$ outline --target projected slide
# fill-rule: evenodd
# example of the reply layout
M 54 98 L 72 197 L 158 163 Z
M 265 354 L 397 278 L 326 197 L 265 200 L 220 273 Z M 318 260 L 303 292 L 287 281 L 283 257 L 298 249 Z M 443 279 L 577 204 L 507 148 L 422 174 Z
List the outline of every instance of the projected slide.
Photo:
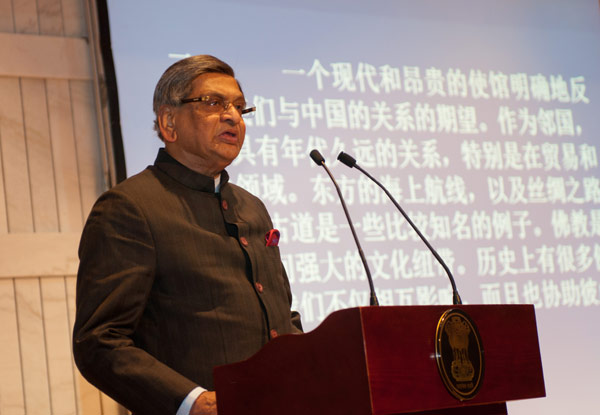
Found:
M 342 150 L 385 185 L 451 268 L 465 304 L 535 304 L 548 398 L 509 405 L 510 414 L 562 414 L 577 407 L 580 413 L 595 413 L 599 359 L 591 354 L 600 349 L 597 321 L 600 316 L 600 138 L 600 14 L 598 1 L 553 2 L 533 0 L 490 5 L 486 2 L 311 1 L 297 2 L 200 1 L 144 2 L 143 10 L 135 8 L 134 2 L 108 1 L 117 74 L 128 175 L 134 174 L 152 162 L 161 143 L 152 131 L 151 101 L 154 86 L 164 69 L 181 57 L 207 52 L 232 64 L 249 102 L 257 107 L 256 117 L 248 121 L 246 140 L 240 156 L 228 169 L 232 181 L 264 200 L 280 233 L 282 258 L 292 285 L 295 309 L 301 312 L 305 328 L 310 331 L 334 310 L 369 304 L 365 273 L 334 188 L 325 172 L 307 157 L 311 149 L 319 149 L 342 189 L 370 268 L 381 305 L 452 304 L 452 292 L 445 272 L 383 192 L 365 176 L 335 160 Z

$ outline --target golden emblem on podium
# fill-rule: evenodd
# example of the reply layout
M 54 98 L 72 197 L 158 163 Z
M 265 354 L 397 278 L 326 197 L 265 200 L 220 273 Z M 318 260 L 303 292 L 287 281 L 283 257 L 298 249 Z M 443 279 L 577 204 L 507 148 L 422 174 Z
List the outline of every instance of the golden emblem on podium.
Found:
M 447 390 L 455 397 L 461 401 L 471 399 L 476 395 L 482 383 L 484 370 L 484 352 L 480 336 L 476 326 L 472 319 L 461 309 L 450 309 L 445 312 L 439 320 L 436 332 L 435 353 L 439 373 Z

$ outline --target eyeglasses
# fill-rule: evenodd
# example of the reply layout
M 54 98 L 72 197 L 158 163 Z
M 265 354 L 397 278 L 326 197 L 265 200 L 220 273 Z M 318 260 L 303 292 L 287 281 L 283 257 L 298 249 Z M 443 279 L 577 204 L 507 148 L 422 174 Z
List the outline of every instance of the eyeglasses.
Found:
M 253 117 L 257 107 L 246 107 L 246 102 L 242 99 L 231 102 L 226 100 L 218 96 L 207 95 L 199 97 L 182 99 L 180 104 L 195 102 L 199 102 L 207 112 L 214 113 L 223 113 L 232 105 L 239 115 L 245 118 L 249 118 Z

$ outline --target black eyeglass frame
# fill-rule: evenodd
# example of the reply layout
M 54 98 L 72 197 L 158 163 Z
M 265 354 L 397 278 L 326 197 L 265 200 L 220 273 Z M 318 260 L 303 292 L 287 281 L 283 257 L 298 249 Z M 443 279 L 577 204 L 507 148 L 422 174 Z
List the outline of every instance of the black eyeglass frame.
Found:
M 223 113 L 229 108 L 229 106 L 234 104 L 233 102 L 229 101 L 217 96 L 205 95 L 205 96 L 190 98 L 181 99 L 179 104 L 184 104 L 188 103 L 197 102 L 207 103 L 208 101 L 215 100 L 222 101 Z M 248 107 L 237 111 L 241 116 L 250 114 L 256 111 L 256 107 Z

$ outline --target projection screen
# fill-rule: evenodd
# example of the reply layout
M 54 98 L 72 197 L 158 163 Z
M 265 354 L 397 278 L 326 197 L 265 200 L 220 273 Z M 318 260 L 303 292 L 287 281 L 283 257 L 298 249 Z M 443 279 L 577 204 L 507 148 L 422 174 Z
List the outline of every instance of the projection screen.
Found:
M 307 0 L 296 2 L 267 0 L 243 1 L 108 1 L 128 176 L 151 164 L 161 143 L 153 131 L 152 92 L 163 70 L 178 59 L 195 54 L 212 54 L 233 65 L 248 100 L 257 107 L 256 117 L 248 122 L 246 141 L 239 157 L 228 169 L 232 181 L 264 200 L 281 235 L 280 249 L 294 295 L 294 308 L 301 312 L 306 331 L 315 328 L 329 313 L 342 308 L 368 305 L 368 287 L 365 274 L 334 188 L 323 170 L 312 162 L 307 153 L 318 148 L 339 183 L 367 257 L 380 302 L 385 305 L 452 304 L 450 285 L 442 268 L 383 193 L 356 169 L 350 169 L 335 160 L 341 150 L 353 155 L 359 165 L 383 182 L 451 268 L 465 304 L 535 304 L 547 394 L 546 398 L 508 404 L 510 414 L 597 413 L 600 337 L 598 333 L 600 252 L 600 173 L 598 164 L 600 81 L 600 37 L 599 2 L 591 0 L 529 0 L 516 2 Z

